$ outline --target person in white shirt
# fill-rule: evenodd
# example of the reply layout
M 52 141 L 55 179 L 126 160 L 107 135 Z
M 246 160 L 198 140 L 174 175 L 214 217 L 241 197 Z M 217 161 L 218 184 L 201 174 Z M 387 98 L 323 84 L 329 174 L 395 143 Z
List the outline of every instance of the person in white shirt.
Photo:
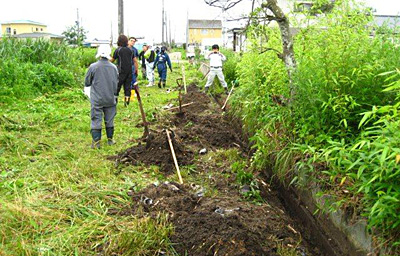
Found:
M 210 61 L 210 69 L 207 82 L 205 86 L 205 92 L 207 93 L 215 78 L 215 76 L 217 76 L 221 84 L 224 88 L 226 94 L 228 94 L 228 90 L 226 81 L 225 80 L 224 75 L 222 71 L 222 64 L 226 59 L 226 58 L 223 54 L 219 52 L 219 46 L 216 44 L 212 46 L 212 51 L 207 57 Z

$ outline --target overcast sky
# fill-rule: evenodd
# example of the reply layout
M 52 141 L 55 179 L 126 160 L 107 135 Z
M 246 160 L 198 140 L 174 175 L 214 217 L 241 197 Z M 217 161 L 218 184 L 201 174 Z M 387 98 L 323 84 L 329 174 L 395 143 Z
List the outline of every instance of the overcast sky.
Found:
M 48 31 L 56 34 L 60 34 L 69 26 L 73 25 L 77 18 L 77 10 L 78 8 L 82 26 L 88 31 L 88 39 L 91 40 L 95 38 L 102 39 L 109 39 L 111 34 L 111 26 L 115 38 L 117 34 L 117 22 L 118 0 L 20 0 L 8 1 L 2 0 L 0 11 L 0 22 L 16 20 L 31 20 L 43 23 L 48 25 Z M 162 0 L 124 0 L 125 30 L 125 34 L 140 37 L 145 37 L 145 41 L 151 43 L 161 41 L 161 6 Z M 172 38 L 175 38 L 177 42 L 184 42 L 186 30 L 186 21 L 188 15 L 190 19 L 220 19 L 222 18 L 220 9 L 208 6 L 204 2 L 204 0 L 165 0 L 165 9 L 170 20 Z M 390 14 L 392 15 L 400 13 L 400 0 L 364 0 L 371 6 L 376 9 L 379 14 Z M 251 0 L 243 0 L 243 2 L 230 11 L 228 15 L 234 17 L 249 13 L 251 6 Z

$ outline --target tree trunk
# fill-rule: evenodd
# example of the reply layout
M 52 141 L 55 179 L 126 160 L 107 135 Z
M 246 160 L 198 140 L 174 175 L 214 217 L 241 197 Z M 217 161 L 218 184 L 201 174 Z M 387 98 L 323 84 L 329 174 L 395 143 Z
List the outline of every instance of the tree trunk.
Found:
M 282 10 L 278 5 L 276 0 L 268 0 L 262 4 L 262 7 L 270 10 L 274 15 L 274 19 L 278 24 L 280 29 L 281 35 L 282 40 L 283 52 L 281 57 L 285 64 L 288 74 L 289 80 L 290 96 L 290 101 L 294 99 L 295 94 L 295 90 L 294 85 L 292 80 L 293 74 L 296 68 L 296 62 L 294 54 L 293 43 L 293 38 L 290 32 L 289 26 L 290 27 L 288 18 L 285 15 Z

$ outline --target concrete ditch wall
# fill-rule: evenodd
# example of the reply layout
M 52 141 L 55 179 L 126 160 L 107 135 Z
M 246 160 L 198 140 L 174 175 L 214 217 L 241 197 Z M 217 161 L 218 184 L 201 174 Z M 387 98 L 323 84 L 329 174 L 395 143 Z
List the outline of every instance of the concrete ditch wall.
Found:
M 281 198 L 287 209 L 291 214 L 293 218 L 297 219 L 304 227 L 307 240 L 319 248 L 327 255 L 332 256 L 364 256 L 383 255 L 383 254 L 374 252 L 373 239 L 367 230 L 367 224 L 365 220 L 352 221 L 351 216 L 347 216 L 341 209 L 334 212 L 313 214 L 319 209 L 317 205 L 324 205 L 326 198 L 317 196 L 320 191 L 315 184 L 307 189 L 292 186 L 288 188 L 284 186 L 281 182 L 277 181 L 277 188 Z

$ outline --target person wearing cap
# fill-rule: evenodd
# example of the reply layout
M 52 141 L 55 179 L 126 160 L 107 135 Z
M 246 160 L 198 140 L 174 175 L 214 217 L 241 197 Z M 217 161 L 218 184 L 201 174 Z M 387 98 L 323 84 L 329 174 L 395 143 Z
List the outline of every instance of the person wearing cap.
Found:
M 219 51 L 219 46 L 215 43 L 212 47 L 212 51 L 207 57 L 210 61 L 210 70 L 208 75 L 208 79 L 205 86 L 205 92 L 207 93 L 215 78 L 216 75 L 224 89 L 226 94 L 228 94 L 228 90 L 226 81 L 225 80 L 224 75 L 222 71 L 222 65 L 225 60 L 226 62 L 226 57 L 221 53 Z
M 146 65 L 146 73 L 149 83 L 146 87 L 150 87 L 154 85 L 154 66 L 155 54 L 154 50 L 152 50 L 150 45 L 146 45 L 146 50 L 144 54 L 144 57 Z
M 124 35 L 120 35 L 117 42 L 118 48 L 114 52 L 112 59 L 111 57 L 111 62 L 117 60 L 117 64 L 119 75 L 118 88 L 117 95 L 120 91 L 123 85 L 124 88 L 124 94 L 125 96 L 124 101 L 124 105 L 127 106 L 129 105 L 131 96 L 131 85 L 133 73 L 132 71 L 133 61 L 133 52 L 128 47 L 128 38 Z
M 113 139 L 114 131 L 114 118 L 116 114 L 117 93 L 118 79 L 118 71 L 116 66 L 108 61 L 112 59 L 110 56 L 111 48 L 107 45 L 100 45 L 97 52 L 96 58 L 100 58 L 96 63 L 91 64 L 86 74 L 84 85 L 91 104 L 91 124 L 92 148 L 100 148 L 100 144 L 102 133 L 102 122 L 104 118 L 106 133 L 108 140 L 108 145 L 116 144 Z
M 166 51 L 166 47 L 162 45 L 161 49 L 162 50 L 158 53 L 154 63 L 154 68 L 157 67 L 159 78 L 158 87 L 161 88 L 161 87 L 165 88 L 166 84 L 167 76 L 167 63 L 172 73 L 172 68 L 170 59 Z

